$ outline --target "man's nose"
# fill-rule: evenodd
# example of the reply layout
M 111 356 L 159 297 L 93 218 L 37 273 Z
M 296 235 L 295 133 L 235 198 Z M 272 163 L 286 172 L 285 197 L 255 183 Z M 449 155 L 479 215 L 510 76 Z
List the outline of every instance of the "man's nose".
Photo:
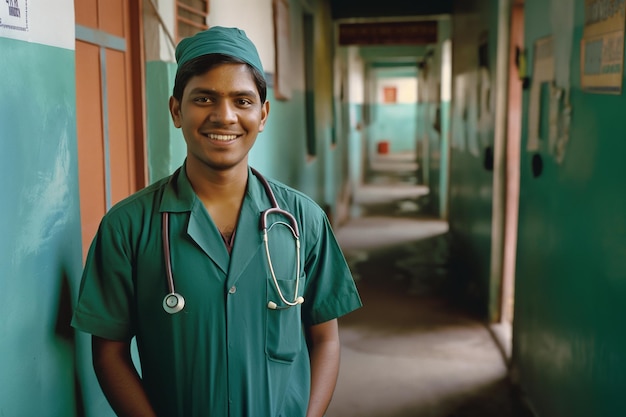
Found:
M 229 124 L 237 122 L 236 109 L 233 104 L 226 100 L 222 100 L 215 104 L 212 108 L 212 110 L 209 116 L 209 120 L 214 123 Z

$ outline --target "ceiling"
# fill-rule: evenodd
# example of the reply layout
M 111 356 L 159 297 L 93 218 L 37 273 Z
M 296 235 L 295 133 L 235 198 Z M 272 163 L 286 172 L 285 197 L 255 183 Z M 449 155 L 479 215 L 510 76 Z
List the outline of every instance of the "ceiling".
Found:
M 374 22 L 379 19 L 388 22 L 395 22 L 440 20 L 442 16 L 452 14 L 452 0 L 330 0 L 332 19 L 342 21 L 347 25 L 360 23 L 346 23 L 352 20 L 370 22 Z M 413 45 L 390 45 L 360 44 L 360 53 L 363 59 L 371 64 L 376 66 L 405 68 L 409 66 L 416 66 L 423 58 L 427 52 L 427 45 L 419 42 Z
M 331 0 L 331 11 L 333 19 L 377 18 L 429 16 L 448 14 L 452 13 L 452 4 L 453 0 L 354 0 Z

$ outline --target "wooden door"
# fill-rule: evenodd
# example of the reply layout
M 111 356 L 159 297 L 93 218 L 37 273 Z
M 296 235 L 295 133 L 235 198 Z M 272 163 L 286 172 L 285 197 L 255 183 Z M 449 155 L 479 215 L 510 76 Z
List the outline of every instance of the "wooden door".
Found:
M 143 64 L 141 56 L 141 17 L 140 2 L 129 0 L 75 0 L 76 35 L 76 100 L 80 204 L 83 254 L 85 255 L 102 217 L 112 205 L 144 186 L 146 180 L 145 169 L 143 91 Z

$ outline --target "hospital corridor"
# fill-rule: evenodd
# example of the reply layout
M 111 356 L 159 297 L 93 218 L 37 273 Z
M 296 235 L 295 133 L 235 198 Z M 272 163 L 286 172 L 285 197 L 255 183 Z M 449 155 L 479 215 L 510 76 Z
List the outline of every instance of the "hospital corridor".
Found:
M 293 417 L 286 411 L 327 402 L 306 401 L 311 368 L 306 343 L 337 347 L 333 318 L 340 314 L 341 370 L 326 417 L 626 417 L 626 332 L 620 324 L 626 312 L 626 111 L 625 77 L 626 1 L 612 0 L 0 0 L 0 282 L 3 310 L 0 326 L 0 417 L 115 417 L 95 373 L 115 369 L 97 362 L 102 346 L 124 346 L 124 354 L 114 357 L 141 390 L 155 388 L 145 408 L 159 401 L 178 407 L 218 408 L 231 417 Z M 80 294 L 93 290 L 92 309 L 109 316 L 94 324 L 108 323 L 93 353 L 90 329 L 72 325 L 73 316 L 90 323 Z M 110 228 L 100 226 L 103 217 L 155 190 L 184 190 L 149 202 Z M 273 232 L 278 238 L 264 245 L 268 210 L 277 208 L 276 196 L 289 209 Z M 200 148 L 216 160 L 224 149 L 226 169 L 197 162 L 193 182 L 184 170 Z M 112 269 L 84 287 L 84 269 Z M 93 240 L 113 251 L 87 258 Z M 181 382 L 172 396 L 154 394 L 174 380 Z M 209 203 L 216 193 L 197 191 L 194 180 L 225 194 Z M 185 72 L 197 62 L 209 65 L 204 73 Z M 265 412 L 254 416 L 249 408 L 262 402 Z M 220 41 L 194 43 L 217 32 Z M 185 101 L 190 91 L 204 96 Z
M 510 354 L 510 329 L 491 330 L 473 313 L 459 304 L 454 295 L 454 269 L 447 223 L 428 213 L 428 189 L 417 184 L 414 157 L 404 154 L 378 156 L 376 167 L 356 193 L 354 212 L 355 217 L 337 231 L 338 238 L 356 279 L 364 304 L 362 308 L 340 320 L 341 341 L 343 346 L 339 382 L 327 416 L 368 417 L 528 417 L 532 415 L 511 382 L 507 370 Z M 496 339 L 495 330 L 502 338 Z

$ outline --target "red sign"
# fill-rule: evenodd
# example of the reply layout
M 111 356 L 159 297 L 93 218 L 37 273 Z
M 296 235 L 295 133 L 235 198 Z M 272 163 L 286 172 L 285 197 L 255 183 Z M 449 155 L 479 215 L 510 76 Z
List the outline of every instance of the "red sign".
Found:
M 397 99 L 397 88 L 395 87 L 384 87 L 383 90 L 383 97 L 384 103 L 396 103 Z

